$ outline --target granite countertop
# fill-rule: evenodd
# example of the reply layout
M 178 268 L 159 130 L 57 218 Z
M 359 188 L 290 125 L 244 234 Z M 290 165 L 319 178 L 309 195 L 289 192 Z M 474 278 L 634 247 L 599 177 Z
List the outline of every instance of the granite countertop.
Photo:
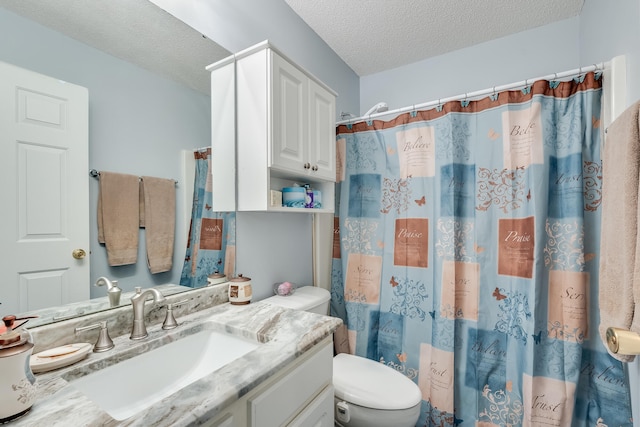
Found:
M 8 424 L 18 426 L 67 426 L 71 425 L 132 426 L 186 426 L 197 425 L 216 416 L 226 407 L 230 405 L 328 336 L 343 322 L 339 319 L 312 313 L 286 309 L 261 302 L 256 302 L 247 305 L 237 306 L 225 303 L 185 316 L 178 317 L 179 328 L 168 331 L 162 330 L 160 325 L 147 326 L 149 337 L 140 341 L 130 340 L 128 334 L 114 338 L 115 348 L 103 353 L 89 353 L 88 357 L 71 366 L 36 375 L 37 399 L 28 414 Z M 179 339 L 204 328 L 228 332 L 262 342 L 259 347 L 207 376 L 185 387 L 154 405 L 123 421 L 116 421 L 82 393 L 73 388 L 65 378 L 73 379 Z

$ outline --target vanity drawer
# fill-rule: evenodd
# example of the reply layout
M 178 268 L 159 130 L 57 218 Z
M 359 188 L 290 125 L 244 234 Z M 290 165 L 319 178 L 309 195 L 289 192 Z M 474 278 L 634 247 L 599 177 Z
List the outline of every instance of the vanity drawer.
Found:
M 318 427 L 334 427 L 334 390 L 333 386 L 329 385 L 291 422 L 286 427 L 307 427 L 311 426 Z
M 333 351 L 331 345 L 325 345 L 322 349 L 287 374 L 273 385 L 257 396 L 249 400 L 250 426 L 255 427 L 264 427 L 279 426 L 296 415 L 323 389 L 331 382 L 332 374 L 332 363 Z

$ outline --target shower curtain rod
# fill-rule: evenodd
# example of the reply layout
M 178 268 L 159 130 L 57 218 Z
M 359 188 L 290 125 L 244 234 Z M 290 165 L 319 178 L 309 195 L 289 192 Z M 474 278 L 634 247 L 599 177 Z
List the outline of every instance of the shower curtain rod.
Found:
M 379 113 L 374 113 L 369 115 L 338 121 L 335 125 L 349 124 L 384 116 L 414 111 L 420 109 L 424 109 L 444 104 L 447 102 L 482 97 L 502 91 L 525 87 L 534 82 L 540 80 L 557 80 L 571 77 L 597 70 L 604 71 L 604 62 L 567 71 L 530 79 L 513 83 L 461 94 L 454 96 L 400 108 Z

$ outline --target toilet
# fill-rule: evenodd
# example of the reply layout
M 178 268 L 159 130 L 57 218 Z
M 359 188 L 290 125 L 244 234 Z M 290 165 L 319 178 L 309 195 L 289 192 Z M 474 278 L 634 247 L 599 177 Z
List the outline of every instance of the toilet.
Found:
M 346 427 L 414 427 L 419 419 L 422 396 L 419 387 L 404 375 L 381 363 L 359 356 L 341 353 L 333 357 L 333 378 L 336 425 Z M 264 299 L 263 302 L 291 309 L 307 311 L 327 316 L 329 307 L 330 293 L 322 288 L 310 286 L 298 287 L 291 296 L 274 296 Z

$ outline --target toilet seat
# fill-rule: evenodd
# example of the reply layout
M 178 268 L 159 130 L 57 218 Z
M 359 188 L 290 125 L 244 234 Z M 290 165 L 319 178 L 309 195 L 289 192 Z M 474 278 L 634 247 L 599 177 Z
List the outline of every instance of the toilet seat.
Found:
M 422 399 L 421 391 L 415 383 L 402 374 L 383 364 L 366 358 L 349 354 L 342 353 L 335 356 L 333 362 L 333 382 L 336 398 L 367 408 L 383 410 L 401 410 L 416 406 Z

